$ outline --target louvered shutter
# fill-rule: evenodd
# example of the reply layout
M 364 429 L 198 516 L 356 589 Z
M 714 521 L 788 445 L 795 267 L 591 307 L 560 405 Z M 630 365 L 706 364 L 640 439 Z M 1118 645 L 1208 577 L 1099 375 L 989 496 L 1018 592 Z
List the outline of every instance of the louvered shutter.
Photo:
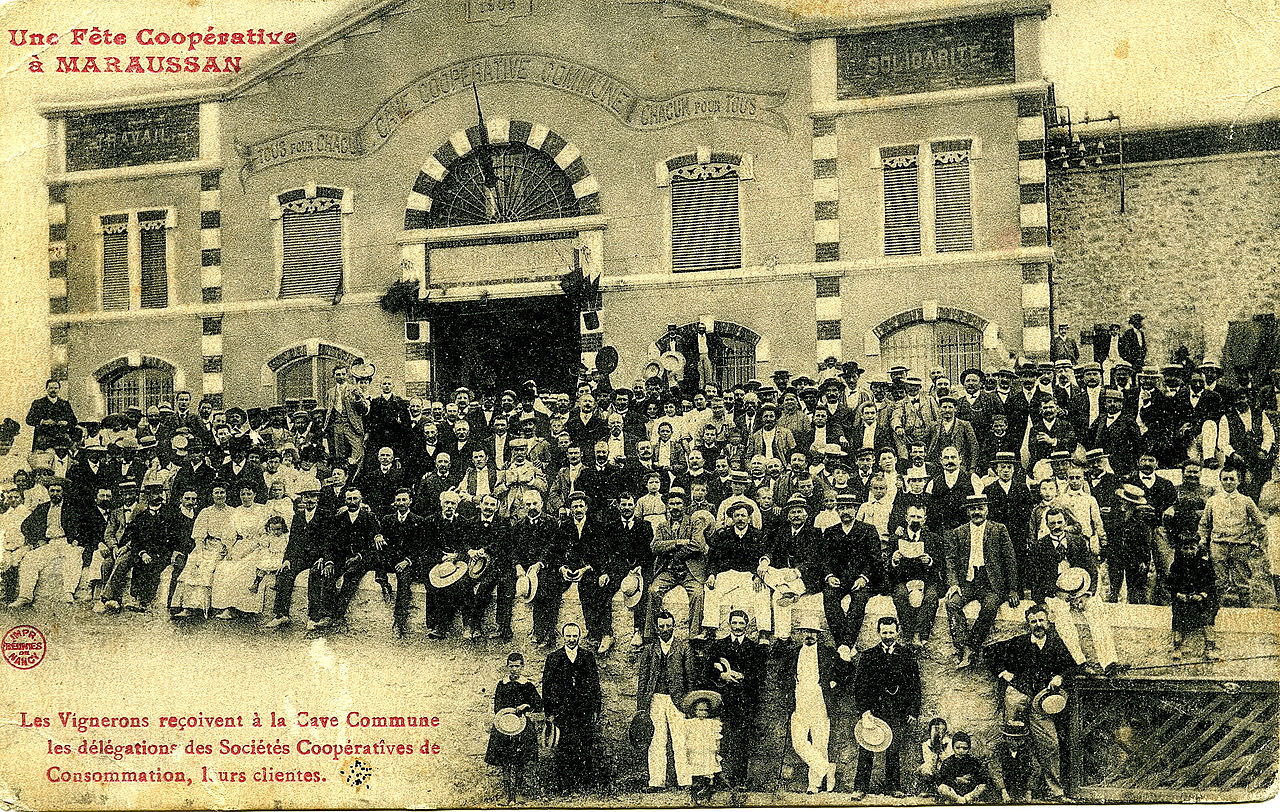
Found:
M 139 212 L 138 216 L 140 232 L 141 293 L 140 302 L 142 308 L 164 308 L 168 306 L 169 294 L 168 289 L 166 211 L 161 211 Z
M 106 215 L 101 218 L 103 246 L 102 273 L 102 310 L 128 310 L 130 306 L 130 278 L 128 250 L 128 215 Z
M 903 155 L 902 151 L 882 150 L 882 158 L 884 197 L 884 248 L 886 256 L 921 254 L 921 231 L 918 176 L 919 165 L 918 156 L 913 146 L 911 153 Z
M 341 288 L 343 271 L 341 220 L 342 214 L 339 201 L 317 199 L 301 201 L 299 208 L 311 208 L 311 210 L 295 211 L 286 206 L 282 214 L 283 230 L 283 271 L 279 298 L 312 297 L 333 298 Z M 327 204 L 326 208 L 319 208 L 317 204 Z
M 672 230 L 672 271 L 679 272 L 731 269 L 741 267 L 741 231 L 739 217 L 739 176 L 732 167 L 711 165 L 693 167 L 673 173 L 671 182 Z
M 970 155 L 968 142 L 933 144 L 933 166 L 935 193 L 935 216 L 936 250 L 940 252 L 964 251 L 973 249 L 973 230 L 971 205 Z

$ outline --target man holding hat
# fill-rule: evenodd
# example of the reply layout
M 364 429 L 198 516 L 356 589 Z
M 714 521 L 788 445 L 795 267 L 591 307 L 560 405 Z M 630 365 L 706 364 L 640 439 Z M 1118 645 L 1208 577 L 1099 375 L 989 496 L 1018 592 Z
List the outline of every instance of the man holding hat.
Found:
M 356 366 L 349 368 L 339 367 L 333 371 L 334 385 L 327 394 L 325 400 L 325 410 L 322 430 L 331 442 L 331 457 L 353 466 L 361 464 L 364 457 L 364 419 L 369 411 L 369 403 L 363 391 L 358 384 L 348 379 L 357 370 Z M 360 367 L 370 366 L 361 363 Z
M 597 777 L 594 753 L 602 704 L 602 696 L 599 667 L 594 655 L 580 645 L 581 630 L 576 623 L 566 623 L 562 628 L 563 647 L 551 652 L 545 660 L 541 686 L 548 734 L 554 741 L 555 774 L 562 792 L 591 787 L 595 784 Z
M 746 787 L 749 777 L 748 770 L 751 751 L 757 739 L 757 720 L 763 683 L 767 672 L 767 649 L 752 642 L 746 635 L 750 620 L 748 613 L 741 609 L 732 609 L 728 616 L 729 636 L 717 639 L 708 649 L 706 681 L 710 688 L 720 693 L 723 699 L 723 756 L 724 776 L 730 787 L 738 791 Z
M 921 699 L 921 682 L 919 666 L 914 653 L 898 640 L 900 628 L 898 620 L 891 616 L 882 616 L 877 623 L 879 643 L 859 653 L 854 680 L 854 695 L 857 709 L 865 719 L 869 715 L 888 724 L 891 737 L 884 751 L 886 792 L 896 798 L 904 797 L 900 774 L 902 746 L 907 741 L 920 713 Z M 873 762 L 872 750 L 859 746 L 853 800 L 863 799 L 869 788 Z
M 1054 802 L 1068 802 L 1061 783 L 1061 765 L 1058 736 L 1055 721 L 1038 700 L 1044 692 L 1058 691 L 1062 688 L 1065 678 L 1076 670 L 1075 661 L 1050 623 L 1048 611 L 1042 604 L 1035 604 L 1026 610 L 1025 615 L 1028 632 L 1012 639 L 1000 648 L 995 667 L 1004 686 L 1005 723 L 1020 721 L 1027 723 L 1030 731 L 1031 747 L 1037 766 Z
M 144 481 L 145 508 L 137 512 L 122 534 L 122 546 L 101 592 L 99 606 L 94 610 L 100 612 L 119 609 L 126 582 L 131 574 L 130 595 L 125 604 L 131 611 L 144 611 L 155 597 L 162 571 L 169 565 L 173 553 L 183 547 L 183 541 L 178 535 L 178 527 L 167 512 L 163 510 L 165 502 L 164 481 L 149 474 Z
M 880 535 L 873 526 L 856 520 L 859 499 L 849 494 L 842 494 L 835 499 L 839 522 L 826 529 L 823 535 L 827 558 L 827 567 L 823 591 L 825 615 L 840 656 L 847 662 L 851 660 L 861 628 L 867 600 L 879 590 L 884 579 Z M 849 602 L 847 611 L 842 604 L 847 597 Z
M 826 564 L 825 542 L 822 535 L 809 520 L 811 509 L 808 499 L 797 491 L 789 496 L 783 508 L 785 523 L 778 526 L 770 537 L 769 550 L 770 564 L 763 577 L 772 594 L 773 630 L 776 640 L 790 639 L 797 602 L 802 596 L 816 593 L 823 587 Z
M 1124 396 L 1120 389 L 1109 387 L 1102 391 L 1102 414 L 1090 425 L 1085 439 L 1087 448 L 1103 450 L 1110 455 L 1113 465 L 1122 471 L 1131 471 L 1143 446 L 1143 434 L 1133 418 L 1123 413 Z
M 988 521 L 989 502 L 985 495 L 972 495 L 965 500 L 970 522 L 954 529 L 946 536 L 949 588 L 945 599 L 952 640 L 960 656 L 958 668 L 968 667 L 988 636 L 1001 602 L 1007 599 L 1010 607 L 1016 607 L 1021 600 L 1017 590 L 1018 574 L 1012 543 L 1004 525 Z M 980 602 L 979 614 L 971 628 L 964 613 L 965 606 L 974 601 Z
M 78 420 L 70 403 L 60 397 L 61 383 L 58 379 L 49 378 L 45 385 L 45 396 L 38 398 L 32 402 L 26 417 L 26 424 L 34 428 L 32 450 L 41 451 L 50 448 L 58 437 L 69 435 L 78 426 Z
M 684 738 L 684 718 L 679 709 L 686 694 L 697 687 L 698 676 L 688 641 L 674 637 L 675 617 L 664 610 L 655 614 L 656 637 L 641 650 L 637 662 L 637 709 L 648 712 L 655 729 L 648 747 L 648 792 L 658 791 L 666 786 L 668 745 L 672 752 L 678 784 L 682 787 L 690 787 L 691 779 Z
M 771 563 L 761 531 L 751 525 L 752 515 L 757 512 L 749 502 L 738 502 L 729 507 L 727 514 L 729 525 L 716 532 L 710 539 L 707 560 L 708 575 L 705 582 L 703 625 L 706 635 L 713 640 L 720 624 L 722 611 L 745 607 L 755 616 L 759 630 L 766 633 L 772 629 L 770 610 L 770 592 L 759 587 L 762 576 L 768 569 Z
M 1048 606 L 1055 627 L 1077 663 L 1093 662 L 1101 669 L 1108 671 L 1114 667 L 1117 657 L 1113 628 L 1095 588 L 1098 583 L 1098 559 L 1087 540 L 1068 524 L 1066 511 L 1055 505 L 1047 511 L 1045 517 L 1047 532 L 1033 543 L 1027 580 L 1031 585 L 1032 600 Z M 1076 629 L 1077 612 L 1089 628 L 1095 656 L 1091 659 L 1087 657 Z

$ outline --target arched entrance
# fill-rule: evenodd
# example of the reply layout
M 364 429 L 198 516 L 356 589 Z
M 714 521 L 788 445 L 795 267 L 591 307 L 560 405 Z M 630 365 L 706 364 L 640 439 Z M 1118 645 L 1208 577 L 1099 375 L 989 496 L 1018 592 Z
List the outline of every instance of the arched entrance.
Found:
M 713 329 L 707 333 L 707 352 L 710 363 L 712 379 L 704 382 L 700 361 L 698 337 L 700 323 L 692 323 L 677 327 L 674 333 L 669 331 L 656 341 L 655 345 L 659 353 L 674 349 L 686 357 L 682 387 L 689 392 L 705 387 L 709 383 L 713 383 L 725 391 L 757 377 L 757 349 L 761 340 L 759 335 L 750 329 L 735 323 L 716 320 L 713 324 Z

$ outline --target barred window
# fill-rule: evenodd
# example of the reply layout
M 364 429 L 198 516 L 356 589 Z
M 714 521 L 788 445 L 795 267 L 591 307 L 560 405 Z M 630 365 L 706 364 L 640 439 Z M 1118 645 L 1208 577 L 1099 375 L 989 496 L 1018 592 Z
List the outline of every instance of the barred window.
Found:
M 172 368 L 156 366 L 144 366 L 139 368 L 128 369 L 111 378 L 101 381 L 101 386 L 106 405 L 107 413 L 114 414 L 122 413 L 130 408 L 146 409 L 164 402 L 172 403 L 174 395 L 174 372 Z
M 670 185 L 672 224 L 672 272 L 708 271 L 740 268 L 742 264 L 742 246 L 739 201 L 739 172 L 731 164 L 698 164 L 677 169 L 672 172 Z
M 343 215 L 350 211 L 344 190 L 330 187 L 317 187 L 314 191 L 296 190 L 278 195 L 277 200 L 281 232 L 281 268 L 279 298 L 316 297 L 333 299 L 342 291 L 345 259 L 344 253 Z
M 921 227 L 919 189 L 919 156 L 917 146 L 881 149 L 884 196 L 884 254 L 891 256 L 921 254 Z
M 971 202 L 970 141 L 960 141 L 938 142 L 932 145 L 935 209 L 935 243 L 937 252 L 973 250 L 973 227 Z
M 102 273 L 101 304 L 103 310 L 160 309 L 169 306 L 169 230 L 174 224 L 172 211 L 166 208 L 104 215 L 99 218 L 102 241 L 101 269 Z
M 919 321 L 908 324 L 881 338 L 881 361 L 884 366 L 902 365 L 914 370 L 926 370 L 937 366 L 943 368 L 951 381 L 958 382 L 961 371 L 970 368 L 983 368 L 982 333 L 976 327 L 945 319 L 933 321 Z

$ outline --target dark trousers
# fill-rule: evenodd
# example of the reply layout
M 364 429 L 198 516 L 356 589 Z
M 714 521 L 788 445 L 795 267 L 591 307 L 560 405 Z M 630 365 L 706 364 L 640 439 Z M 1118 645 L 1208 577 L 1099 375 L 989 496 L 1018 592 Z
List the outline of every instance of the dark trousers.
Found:
M 866 605 L 873 592 L 868 588 L 852 590 L 845 586 L 838 588 L 827 586 L 823 590 L 823 602 L 828 625 L 836 646 L 847 645 L 855 649 L 864 618 Z M 847 613 L 840 607 L 844 595 L 850 595 L 850 605 Z
M 375 577 L 379 584 L 389 584 L 389 579 L 387 574 L 388 566 L 381 556 L 375 555 L 363 554 L 357 556 L 345 566 L 341 574 L 341 586 L 337 594 L 334 606 L 334 617 L 339 618 L 344 617 L 354 596 L 365 574 L 371 572 L 375 573 Z
M 277 574 L 275 584 L 274 616 L 283 617 L 290 614 L 292 599 L 298 576 L 310 569 L 310 567 L 301 562 L 290 561 L 288 569 L 281 569 Z
M 472 630 L 479 631 L 483 624 L 485 614 L 496 590 L 496 622 L 499 634 L 508 638 L 512 633 L 512 616 L 516 582 L 517 578 L 513 564 L 495 564 L 480 580 L 474 581 L 468 578 L 463 581 L 470 584 L 469 603 L 465 611 L 464 618 L 467 624 Z
M 974 582 L 964 581 L 960 583 L 960 592 L 946 600 L 947 616 L 953 643 L 957 649 L 969 648 L 975 651 L 981 648 L 990 632 L 1000 605 L 1003 598 L 992 590 L 988 581 L 984 574 L 979 574 Z M 964 607 L 974 600 L 980 601 L 981 607 L 977 618 L 971 629 L 964 613 Z
M 901 776 L 901 760 L 902 746 L 911 733 L 904 717 L 891 715 L 884 715 L 883 719 L 892 730 L 892 740 L 890 746 L 884 751 L 885 765 L 885 791 L 890 792 L 902 789 Z M 865 792 L 869 790 L 874 754 L 859 746 L 857 758 L 857 770 L 854 784 L 856 790 Z
M 398 628 L 406 627 L 412 610 L 413 602 L 413 592 L 412 587 L 415 582 L 426 583 L 425 571 L 418 563 L 413 563 L 402 572 L 397 574 L 395 596 L 393 610 L 393 624 Z M 429 611 L 424 619 L 430 626 Z M 431 604 L 428 600 L 428 611 Z
M 561 737 L 554 753 L 554 763 L 561 791 L 566 792 L 581 788 L 589 788 L 595 783 L 596 773 L 594 754 L 595 742 L 595 731 L 590 720 L 567 719 L 560 715 L 555 721 Z
M 926 642 L 930 639 L 936 618 L 939 601 L 939 594 L 937 586 L 931 583 L 925 583 L 921 605 L 918 609 L 911 606 L 909 600 L 909 593 L 905 584 L 898 584 L 894 588 L 892 597 L 900 620 L 903 639 L 909 641 L 918 633 L 921 639 Z
M 599 586 L 599 575 L 594 572 L 587 572 L 578 584 L 579 598 L 587 628 L 587 638 L 598 641 L 604 636 L 612 636 L 612 600 L 621 583 L 616 575 L 611 575 L 608 585 Z
M 532 622 L 532 631 L 535 641 L 555 642 L 558 631 L 556 626 L 564 591 L 567 586 L 558 573 L 545 569 L 546 577 L 540 580 L 539 588 L 531 602 Z
M 1128 586 L 1127 595 L 1127 602 L 1131 604 L 1144 604 L 1148 603 L 1147 593 L 1148 589 L 1148 572 L 1139 569 L 1139 563 L 1118 559 L 1112 559 L 1108 564 L 1108 572 L 1110 580 L 1110 586 L 1108 598 L 1109 602 L 1118 602 L 1122 585 L 1127 582 Z
M 18 590 L 18 567 L 14 566 L 0 574 L 0 602 L 7 603 L 11 602 L 16 599 Z
M 156 595 L 163 570 L 169 563 L 167 557 L 161 553 L 152 553 L 151 563 L 144 563 L 140 551 L 130 544 L 121 549 L 118 553 L 100 596 L 103 601 L 119 601 L 128 582 L 130 586 L 130 593 L 137 602 L 144 606 L 149 605 Z
M 735 702 L 726 702 L 722 716 L 722 732 L 721 749 L 723 776 L 729 786 L 738 789 L 746 787 L 749 779 L 749 767 L 753 743 L 757 740 L 757 708 L 752 704 L 740 700 Z
M 444 588 L 437 588 L 427 584 L 425 614 L 427 627 L 446 634 L 458 612 L 464 612 L 474 596 L 470 591 L 474 582 L 469 578 L 465 577 L 456 583 Z
M 172 612 L 172 598 L 177 588 L 178 582 L 182 571 L 185 567 L 189 551 L 185 552 L 175 552 L 173 556 L 171 573 L 169 581 L 169 586 L 166 600 L 168 609 Z
M 308 580 L 308 618 L 313 621 L 332 617 L 336 574 L 326 577 L 323 573 L 323 564 L 318 562 L 311 568 Z

